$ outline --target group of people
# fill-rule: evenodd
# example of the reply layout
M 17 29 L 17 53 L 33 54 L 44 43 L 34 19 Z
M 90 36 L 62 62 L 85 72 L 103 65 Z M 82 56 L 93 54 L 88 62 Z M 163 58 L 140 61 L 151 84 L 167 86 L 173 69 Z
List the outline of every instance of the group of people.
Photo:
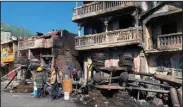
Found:
M 51 84 L 51 96 L 52 100 L 58 99 L 59 91 L 60 88 L 62 83 L 62 72 L 57 69 L 53 68 L 51 68 L 50 72 L 50 76 L 48 79 L 48 73 L 44 71 L 43 67 L 38 67 L 36 71 L 37 72 L 35 76 L 35 81 L 37 89 L 37 96 L 35 97 L 39 98 L 43 96 L 45 91 L 44 90 L 45 86 L 47 83 Z

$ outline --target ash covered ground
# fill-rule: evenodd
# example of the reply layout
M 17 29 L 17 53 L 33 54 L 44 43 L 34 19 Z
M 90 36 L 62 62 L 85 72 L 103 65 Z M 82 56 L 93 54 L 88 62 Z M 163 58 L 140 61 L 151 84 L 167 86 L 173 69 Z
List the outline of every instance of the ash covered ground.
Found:
M 89 93 L 89 97 L 86 97 L 79 101 L 80 100 L 75 100 L 76 104 L 78 105 L 82 105 L 88 107 L 164 107 L 163 105 L 159 106 L 161 105 L 158 106 L 144 100 L 137 101 L 128 94 L 128 92 L 124 92 L 120 91 L 121 92 L 114 93 L 111 95 L 105 96 L 105 94 L 102 94 L 101 95 L 101 91 L 97 90 L 95 90 L 90 92 Z M 105 93 L 105 92 L 102 92 L 103 93 Z M 106 92 L 106 94 L 107 92 L 106 90 Z

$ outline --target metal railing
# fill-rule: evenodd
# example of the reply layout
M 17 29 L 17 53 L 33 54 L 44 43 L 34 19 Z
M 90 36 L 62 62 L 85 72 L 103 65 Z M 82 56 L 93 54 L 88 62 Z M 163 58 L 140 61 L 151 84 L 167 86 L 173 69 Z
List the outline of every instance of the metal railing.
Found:
M 87 4 L 85 4 L 85 5 L 74 8 L 73 13 L 73 19 L 78 19 L 80 17 L 84 17 L 91 16 L 97 14 L 103 13 L 116 10 L 121 9 L 125 7 L 131 6 L 135 6 L 136 4 L 135 2 L 127 1 L 102 1 L 98 2 L 94 2 Z
M 142 29 L 141 27 L 137 28 L 134 27 L 134 28 L 123 29 L 117 30 L 106 32 L 95 34 L 82 36 L 78 37 L 80 36 L 75 37 L 75 48 L 77 49 L 85 47 L 86 49 L 89 48 L 96 47 L 94 48 L 101 47 L 102 45 L 106 45 L 106 46 L 110 44 L 121 45 L 123 45 L 131 43 L 137 43 L 141 42 L 142 38 Z
M 182 32 L 178 32 L 178 33 L 167 34 L 158 36 L 157 41 L 157 48 L 160 49 L 182 49 Z
M 53 46 L 53 39 L 52 38 L 48 39 L 42 38 L 36 39 L 38 38 L 32 38 L 30 39 L 26 39 L 21 41 L 20 40 L 18 44 L 20 44 L 18 46 L 19 50 L 22 50 L 34 48 L 48 48 Z

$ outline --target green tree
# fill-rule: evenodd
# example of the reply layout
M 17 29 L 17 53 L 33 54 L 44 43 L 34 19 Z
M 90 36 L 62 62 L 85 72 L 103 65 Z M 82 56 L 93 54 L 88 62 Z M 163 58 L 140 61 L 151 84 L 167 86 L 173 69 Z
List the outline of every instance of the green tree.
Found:
M 11 26 L 7 24 L 1 23 L 2 31 L 9 32 L 11 32 L 12 36 L 25 37 L 29 37 L 34 35 L 34 33 L 29 31 L 29 30 L 19 27 L 13 26 Z

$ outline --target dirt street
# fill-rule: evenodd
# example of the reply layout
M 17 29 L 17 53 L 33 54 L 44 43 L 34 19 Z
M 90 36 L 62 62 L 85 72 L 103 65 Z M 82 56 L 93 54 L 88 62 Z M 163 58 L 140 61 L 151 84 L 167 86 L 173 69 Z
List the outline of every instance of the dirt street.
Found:
M 50 98 L 46 98 L 40 99 L 35 98 L 29 93 L 8 93 L 1 91 L 1 107 L 78 107 L 74 102 L 72 99 L 68 101 L 63 101 L 62 99 L 55 101 L 51 101 Z

